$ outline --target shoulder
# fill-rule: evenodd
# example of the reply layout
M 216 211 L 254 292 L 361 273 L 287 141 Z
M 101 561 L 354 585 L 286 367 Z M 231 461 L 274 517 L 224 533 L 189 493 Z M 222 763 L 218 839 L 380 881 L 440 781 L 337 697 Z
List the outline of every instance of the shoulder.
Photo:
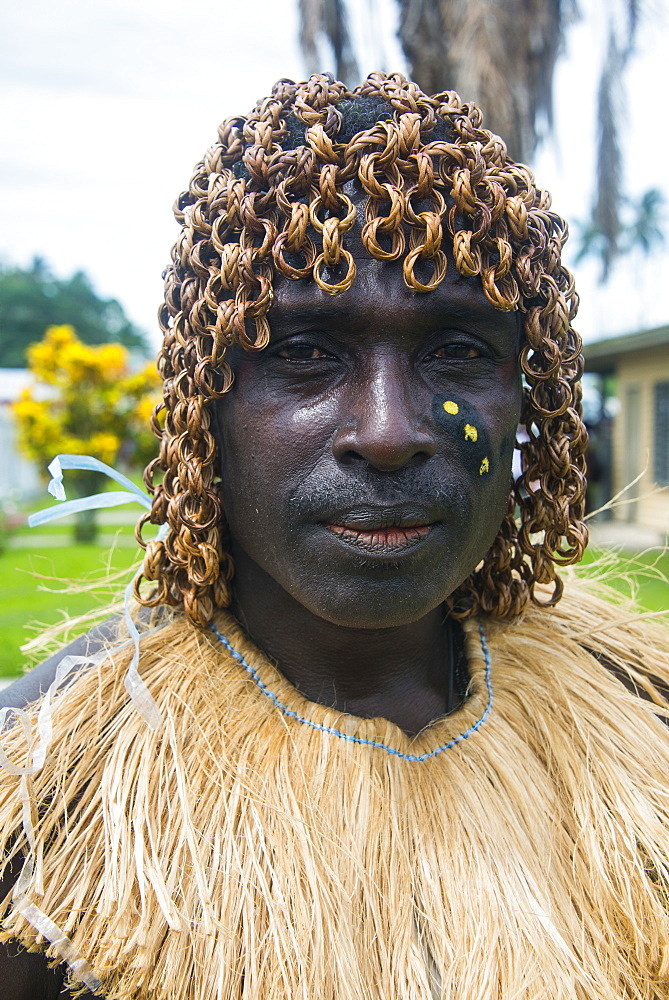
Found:
M 45 694 L 55 677 L 58 664 L 67 656 L 82 659 L 82 663 L 74 669 L 82 669 L 85 665 L 86 660 L 107 647 L 116 637 L 119 620 L 117 615 L 74 640 L 24 675 L 0 691 L 0 708 L 22 708 L 36 701 Z

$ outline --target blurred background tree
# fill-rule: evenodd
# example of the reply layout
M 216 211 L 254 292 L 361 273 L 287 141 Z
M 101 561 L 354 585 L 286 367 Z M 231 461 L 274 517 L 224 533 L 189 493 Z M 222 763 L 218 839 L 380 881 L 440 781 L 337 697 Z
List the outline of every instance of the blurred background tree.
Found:
M 149 419 L 153 405 L 159 398 L 160 379 L 152 362 L 139 371 L 131 374 L 127 349 L 123 345 L 108 343 L 93 347 L 82 343 L 71 325 L 49 326 L 42 341 L 28 347 L 28 365 L 35 379 L 34 387 L 25 390 L 13 408 L 19 431 L 19 447 L 45 471 L 54 456 L 58 453 L 91 455 L 112 466 L 120 460 L 126 466 L 142 467 L 156 454 L 156 441 L 149 429 Z M 69 473 L 68 482 L 77 496 L 85 496 L 102 490 L 107 479 L 99 472 L 82 471 Z M 96 511 L 84 511 L 76 516 L 74 535 L 76 542 L 95 542 L 97 532 Z
M 399 37 L 411 77 L 429 94 L 455 89 L 464 100 L 473 101 L 482 109 L 486 127 L 505 138 L 511 157 L 531 164 L 540 141 L 553 131 L 553 83 L 556 63 L 562 53 L 568 28 L 579 17 L 576 0 L 396 0 L 399 11 Z M 598 257 L 602 264 L 601 279 L 606 281 L 615 258 L 636 248 L 647 254 L 664 239 L 660 223 L 664 203 L 660 192 L 651 188 L 634 204 L 625 196 L 622 185 L 622 162 L 619 132 L 626 111 L 622 97 L 623 74 L 634 49 L 641 10 L 641 0 L 613 0 L 602 7 L 603 26 L 607 39 L 606 54 L 600 67 L 597 101 L 598 130 L 595 191 L 589 219 L 581 223 L 577 234 L 581 255 Z M 309 73 L 319 70 L 319 41 L 324 41 L 332 47 L 338 78 L 350 85 L 358 84 L 358 64 L 349 33 L 345 0 L 299 0 L 301 47 Z
M 97 295 L 85 273 L 80 270 L 65 280 L 55 277 L 43 259 L 35 257 L 27 269 L 0 265 L 0 367 L 25 367 L 29 344 L 40 339 L 48 326 L 68 324 L 75 327 L 81 340 L 89 344 L 117 342 L 146 356 L 149 349 L 144 334 L 128 320 L 120 303 L 115 299 L 102 299 Z

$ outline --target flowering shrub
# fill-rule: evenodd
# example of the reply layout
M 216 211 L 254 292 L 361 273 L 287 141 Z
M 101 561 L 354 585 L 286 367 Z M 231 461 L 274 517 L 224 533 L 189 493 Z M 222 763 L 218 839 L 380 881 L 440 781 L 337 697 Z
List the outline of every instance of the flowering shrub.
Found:
M 142 467 L 155 454 L 157 446 L 148 424 L 152 408 L 158 397 L 160 379 L 152 362 L 139 372 L 130 373 L 126 348 L 119 344 L 87 345 L 79 340 L 72 325 L 49 326 L 43 340 L 28 349 L 29 367 L 35 378 L 35 385 L 25 390 L 13 408 L 18 427 L 19 447 L 44 469 L 57 453 L 88 454 L 112 466 L 121 458 L 124 463 Z M 100 490 L 103 485 L 99 473 L 72 474 L 70 481 L 79 495 Z M 80 540 L 93 540 L 95 529 L 89 526 L 87 539 L 75 532 Z M 89 515 L 78 523 L 93 522 Z
M 47 386 L 49 390 L 36 393 L 35 387 L 27 388 L 13 407 L 19 430 L 19 445 L 26 454 L 44 466 L 58 453 L 89 454 L 109 464 L 114 464 L 122 448 L 125 463 L 144 465 L 155 452 L 156 444 L 148 426 L 148 419 L 157 397 L 160 379 L 152 363 L 133 375 L 128 370 L 128 351 L 121 344 L 86 345 L 78 339 L 72 326 L 49 326 L 43 340 L 28 349 L 29 367 L 38 385 Z

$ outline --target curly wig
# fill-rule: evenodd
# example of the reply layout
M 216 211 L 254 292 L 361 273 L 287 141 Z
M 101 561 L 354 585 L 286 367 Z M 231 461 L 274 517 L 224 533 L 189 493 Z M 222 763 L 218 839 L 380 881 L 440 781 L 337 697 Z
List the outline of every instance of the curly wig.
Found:
M 429 97 L 399 74 L 374 73 L 352 92 L 328 75 L 315 75 L 301 85 L 282 79 L 247 117 L 228 118 L 174 208 L 182 229 L 165 276 L 165 301 L 159 316 L 165 339 L 159 359 L 165 398 L 153 414 L 153 428 L 160 440 L 159 456 L 146 468 L 145 481 L 154 503 L 138 527 L 138 537 L 146 552 L 135 590 L 142 605 L 182 605 L 189 619 L 203 628 L 230 599 L 233 570 L 218 486 L 219 462 L 211 407 L 233 384 L 225 351 L 235 343 L 250 351 L 261 351 L 269 341 L 273 278 L 277 273 L 293 280 L 311 279 L 328 294 L 337 295 L 352 286 L 357 268 L 346 242 L 357 213 L 343 186 L 353 180 L 367 196 L 361 241 L 367 253 L 381 261 L 401 260 L 405 285 L 421 294 L 438 287 L 447 270 L 446 244 L 461 275 L 478 277 L 489 301 L 498 309 L 521 314 L 522 344 L 519 360 L 525 381 L 522 421 L 528 438 L 519 444 L 523 471 L 511 487 L 507 513 L 489 553 L 446 603 L 451 616 L 517 616 L 529 602 L 554 604 L 563 591 L 556 567 L 578 561 L 588 540 L 583 520 L 586 435 L 580 410 L 581 340 L 571 325 L 578 304 L 572 277 L 560 262 L 568 227 L 550 208 L 550 195 L 536 186 L 530 169 L 509 159 L 503 140 L 481 127 L 481 111 L 449 91 Z M 146 521 L 170 527 L 164 538 L 142 543 L 141 530 Z

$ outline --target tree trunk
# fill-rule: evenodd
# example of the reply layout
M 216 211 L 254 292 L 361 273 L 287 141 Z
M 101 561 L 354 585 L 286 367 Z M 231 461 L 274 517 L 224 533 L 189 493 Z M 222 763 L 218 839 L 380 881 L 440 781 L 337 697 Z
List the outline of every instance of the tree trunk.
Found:
M 410 67 L 410 75 L 428 94 L 455 89 L 462 99 L 476 103 L 484 113 L 484 126 L 504 137 L 513 158 L 529 161 L 535 149 L 542 117 L 550 124 L 552 116 L 552 79 L 558 51 L 563 35 L 565 17 L 561 0 L 398 0 L 400 12 L 399 37 Z
M 73 531 L 73 541 L 80 544 L 95 544 L 98 536 L 97 510 L 92 509 L 78 512 L 75 516 Z M 73 487 L 73 493 L 78 497 L 85 497 L 102 491 L 106 478 L 99 472 L 85 470 L 78 472 L 71 477 L 70 481 Z

